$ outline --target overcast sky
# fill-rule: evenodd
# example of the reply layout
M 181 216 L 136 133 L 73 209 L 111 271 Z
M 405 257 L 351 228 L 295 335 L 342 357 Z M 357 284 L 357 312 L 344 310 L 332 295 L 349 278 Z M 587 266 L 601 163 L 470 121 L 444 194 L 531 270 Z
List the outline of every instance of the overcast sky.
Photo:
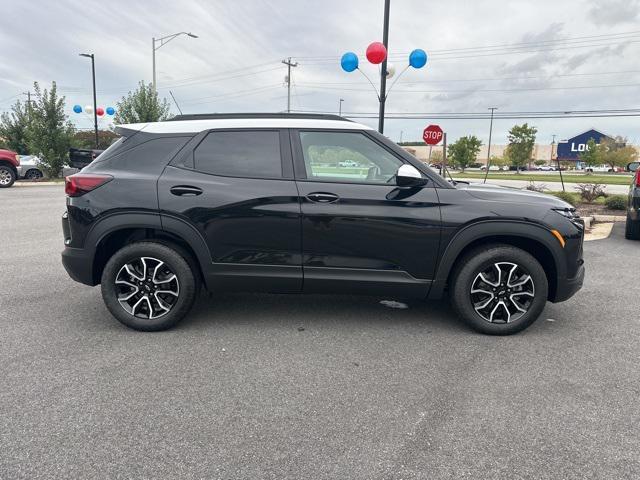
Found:
M 158 89 L 168 99 L 170 89 L 185 113 L 256 111 L 281 111 L 286 108 L 285 67 L 280 61 L 289 56 L 300 64 L 293 72 L 292 109 L 337 112 L 340 97 L 344 99 L 343 112 L 376 113 L 378 108 L 375 93 L 360 72 L 346 73 L 339 68 L 339 57 L 347 50 L 361 55 L 361 69 L 379 84 L 377 67 L 367 63 L 363 55 L 369 42 L 382 40 L 383 0 L 286 0 L 74 1 L 0 0 L 4 28 L 0 32 L 0 112 L 8 109 L 36 80 L 47 86 L 54 80 L 66 98 L 67 110 L 78 128 L 91 127 L 91 117 L 72 113 L 72 105 L 92 103 L 90 61 L 77 55 L 81 52 L 96 53 L 98 105 L 111 106 L 141 80 L 151 82 L 151 38 L 188 30 L 200 38 L 179 37 L 157 51 Z M 489 1 L 391 0 L 389 51 L 398 72 L 406 66 L 409 51 L 420 47 L 432 55 L 425 69 L 408 69 L 392 90 L 387 103 L 387 112 L 484 112 L 490 105 L 506 111 L 621 109 L 640 107 L 640 4 L 639 0 Z M 609 119 L 539 119 L 530 121 L 539 128 L 538 142 L 550 143 L 552 133 L 563 139 L 591 127 L 626 136 L 640 144 L 639 117 Z M 452 140 L 461 135 L 474 134 L 488 141 L 489 120 L 387 120 L 385 132 L 391 139 L 418 140 L 426 123 L 440 123 Z M 494 123 L 494 143 L 506 143 L 506 132 L 516 120 L 499 120 Z M 377 120 L 361 120 L 376 127 Z

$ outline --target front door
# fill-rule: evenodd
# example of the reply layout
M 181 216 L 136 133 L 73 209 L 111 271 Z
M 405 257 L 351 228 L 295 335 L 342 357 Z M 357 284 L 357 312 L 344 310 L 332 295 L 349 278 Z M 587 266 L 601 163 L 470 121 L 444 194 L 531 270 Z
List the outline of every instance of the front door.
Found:
M 308 292 L 338 291 L 360 293 L 379 293 L 426 297 L 435 269 L 440 238 L 440 210 L 436 188 L 431 184 L 417 188 L 398 188 L 395 184 L 395 172 L 405 162 L 375 139 L 364 132 L 326 131 L 292 131 L 297 183 L 301 199 L 304 290 Z
M 159 203 L 164 225 L 178 221 L 184 222 L 197 231 L 206 243 L 211 262 L 203 267 L 209 283 L 217 289 L 284 292 L 300 292 L 302 287 L 300 212 L 297 189 L 294 181 L 288 132 L 276 130 L 216 130 L 208 133 L 179 166 L 167 166 L 158 183 Z

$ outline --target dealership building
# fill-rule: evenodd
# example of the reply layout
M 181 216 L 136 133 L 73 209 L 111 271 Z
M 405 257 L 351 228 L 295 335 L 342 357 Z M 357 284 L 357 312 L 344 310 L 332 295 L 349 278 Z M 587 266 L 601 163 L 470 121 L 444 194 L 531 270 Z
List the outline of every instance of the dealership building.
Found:
M 592 128 L 584 132 L 564 140 L 560 140 L 556 145 L 546 144 L 535 144 L 532 153 L 532 161 L 539 160 L 544 160 L 550 163 L 552 159 L 555 161 L 557 157 L 561 161 L 576 162 L 576 166 L 579 166 L 579 154 L 583 152 L 587 149 L 587 143 L 592 137 L 598 144 L 604 139 L 613 139 L 612 137 L 598 130 Z M 429 162 L 430 152 L 441 151 L 443 146 L 439 145 L 432 148 L 428 146 L 418 146 L 404 147 L 419 159 L 425 162 Z M 504 144 L 491 144 L 491 157 L 503 157 L 508 146 Z M 480 151 L 477 156 L 477 161 L 486 165 L 487 155 L 487 145 L 482 145 Z M 636 150 L 640 151 L 640 147 L 635 146 Z

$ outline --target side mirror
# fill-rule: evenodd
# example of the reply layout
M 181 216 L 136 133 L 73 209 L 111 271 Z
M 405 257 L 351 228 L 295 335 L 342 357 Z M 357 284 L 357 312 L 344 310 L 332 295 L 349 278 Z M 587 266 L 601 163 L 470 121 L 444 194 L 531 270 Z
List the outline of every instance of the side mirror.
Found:
M 635 161 L 637 162 L 632 162 L 627 165 L 627 170 L 631 172 L 636 172 L 640 166 L 640 162 Z
M 428 180 L 422 176 L 421 172 L 411 165 L 409 164 L 402 164 L 398 169 L 396 175 L 396 183 L 398 187 L 415 187 L 422 186 L 426 184 Z

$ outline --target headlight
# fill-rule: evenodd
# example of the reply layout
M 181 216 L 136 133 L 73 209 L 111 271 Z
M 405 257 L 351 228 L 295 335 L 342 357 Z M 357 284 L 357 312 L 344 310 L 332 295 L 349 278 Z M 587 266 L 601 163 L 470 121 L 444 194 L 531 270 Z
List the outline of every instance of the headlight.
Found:
M 584 223 L 580 216 L 577 212 L 575 208 L 553 208 L 552 210 L 557 213 L 564 216 L 568 219 L 576 226 L 581 229 L 584 228 Z

